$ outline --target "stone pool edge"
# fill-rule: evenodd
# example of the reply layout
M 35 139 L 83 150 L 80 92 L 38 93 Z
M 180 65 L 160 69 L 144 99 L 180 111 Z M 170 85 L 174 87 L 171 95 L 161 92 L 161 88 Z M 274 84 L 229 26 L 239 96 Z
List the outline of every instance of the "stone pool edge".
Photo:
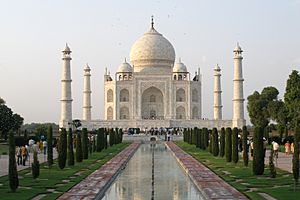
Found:
M 106 191 L 125 167 L 131 158 L 139 147 L 141 143 L 140 141 L 136 141 L 131 144 L 111 159 L 83 180 L 74 186 L 69 190 L 59 197 L 57 198 L 58 200 L 79 199 L 101 199 L 104 195 Z
M 247 197 L 222 179 L 212 171 L 205 166 L 189 154 L 184 151 L 174 143 L 170 141 L 171 142 L 166 142 L 166 146 L 170 149 L 173 155 L 176 159 L 180 165 L 190 178 L 196 186 L 205 199 L 209 200 L 212 199 L 228 199 L 245 200 L 249 199 Z

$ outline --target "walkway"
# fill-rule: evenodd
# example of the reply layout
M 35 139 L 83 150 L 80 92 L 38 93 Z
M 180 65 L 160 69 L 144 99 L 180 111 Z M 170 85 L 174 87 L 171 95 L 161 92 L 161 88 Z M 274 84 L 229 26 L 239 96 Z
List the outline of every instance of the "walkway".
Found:
M 288 155 L 285 155 L 285 153 L 279 152 L 278 155 L 277 163 L 275 158 L 274 160 L 274 163 L 276 167 L 289 172 L 292 173 L 292 160 L 293 156 L 292 154 Z M 266 153 L 265 162 L 266 165 L 269 165 L 269 158 L 270 152 L 269 149 Z
M 7 175 L 8 175 L 9 155 L 1 155 L 0 158 L 0 177 Z M 30 162 L 27 161 L 25 166 L 21 165 L 17 166 L 17 170 L 19 171 L 30 167 L 32 166 L 30 166 L 33 161 L 33 154 L 30 154 Z M 47 161 L 47 155 L 42 154 L 44 153 L 39 153 L 41 154 L 38 154 L 38 159 L 40 163 L 43 163 Z M 57 157 L 57 153 L 54 147 L 53 152 L 53 158 L 56 159 Z
M 237 190 L 231 186 L 218 176 L 206 167 L 184 151 L 172 142 L 167 142 L 167 146 L 173 151 L 174 155 L 180 164 L 193 181 L 194 183 L 205 197 L 208 199 L 227 199 L 244 200 L 248 199 L 244 195 Z
M 73 187 L 57 199 L 62 200 L 66 200 L 73 199 L 71 200 L 92 199 L 99 199 L 103 197 L 105 190 L 109 187 L 121 170 L 126 164 L 138 148 L 140 146 L 140 142 L 134 142 L 121 152 L 106 163 L 99 169 L 94 172 L 82 181 Z

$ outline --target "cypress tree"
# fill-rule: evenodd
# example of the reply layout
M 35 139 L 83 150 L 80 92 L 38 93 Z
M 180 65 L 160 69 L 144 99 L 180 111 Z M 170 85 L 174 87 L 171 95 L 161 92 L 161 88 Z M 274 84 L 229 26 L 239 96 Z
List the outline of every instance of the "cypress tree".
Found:
M 275 178 L 276 176 L 276 169 L 274 163 L 274 151 L 272 147 L 271 149 L 269 159 L 269 164 L 270 176 L 271 178 Z
M 203 128 L 202 130 L 203 138 L 203 150 L 205 150 L 208 146 L 208 129 L 207 128 Z
M 213 128 L 212 133 L 212 137 L 213 141 L 212 146 L 212 151 L 214 156 L 218 156 L 219 154 L 219 145 L 218 136 L 218 132 L 217 128 Z
M 262 175 L 264 172 L 264 159 L 263 142 L 263 138 L 264 130 L 262 127 L 258 127 L 258 126 L 254 128 L 253 141 L 253 174 L 256 175 Z
M 209 137 L 209 151 L 212 155 L 212 147 L 213 140 L 212 136 L 213 138 L 212 134 L 212 130 L 209 129 L 208 131 Z
M 200 148 L 200 133 L 198 128 L 196 127 L 195 126 L 196 138 L 196 147 L 199 148 Z
M 47 161 L 49 168 L 53 165 L 53 132 L 52 127 L 53 126 L 49 125 L 47 133 Z
M 232 160 L 232 132 L 231 128 L 227 127 L 229 128 L 226 128 L 225 135 L 225 154 L 226 160 L 227 162 L 231 162 Z
M 193 129 L 192 130 L 192 144 L 195 145 L 197 144 L 196 129 L 197 128 L 195 128 Z
M 249 150 L 247 142 L 248 133 L 247 128 L 246 126 L 243 126 L 242 135 L 243 152 L 243 156 L 244 166 L 248 167 L 246 166 L 248 166 L 249 157 L 248 152 Z
M 76 162 L 82 162 L 83 158 L 82 145 L 81 137 L 81 133 L 79 133 L 81 132 L 77 133 L 76 144 Z
M 108 144 L 107 139 L 108 131 L 109 130 L 105 129 L 104 134 L 104 141 L 103 139 L 104 148 L 107 149 L 108 148 Z
M 300 133 L 299 126 L 296 126 L 294 130 L 295 130 L 294 137 L 294 149 L 293 162 L 293 166 L 292 171 L 293 169 L 293 174 L 295 186 L 295 189 L 298 184 L 299 174 L 299 147 Z
M 225 153 L 225 129 L 226 128 L 222 127 L 220 133 L 220 150 L 219 155 L 220 157 L 224 157 Z
M 73 137 L 72 130 L 70 127 L 68 133 L 68 138 L 67 142 L 68 142 L 67 154 L 68 166 L 73 166 L 75 164 L 74 161 L 75 163 L 74 158 L 73 143 Z
M 11 131 L 9 131 L 9 171 L 8 175 L 9 179 L 9 185 L 12 192 L 15 192 L 19 185 L 19 182 L 17 169 L 15 155 L 15 149 L 16 151 L 15 142 L 14 133 Z
M 235 127 L 232 132 L 232 162 L 237 163 L 239 159 L 238 144 L 238 128 Z
M 120 134 L 120 138 L 119 143 L 122 143 L 123 141 L 123 130 L 121 129 L 119 130 Z
M 62 128 L 61 130 L 59 142 L 59 146 L 58 159 L 58 164 L 60 169 L 64 169 L 66 165 L 67 153 L 67 136 L 66 129 Z
M 202 149 L 203 147 L 203 138 L 202 129 L 198 129 L 199 143 L 199 148 Z
M 84 128 L 82 130 L 82 145 L 83 159 L 88 159 L 88 144 L 89 146 L 88 141 L 88 135 L 87 130 L 88 129 Z
M 110 147 L 114 145 L 114 131 L 115 130 L 111 129 L 109 131 L 109 145 Z
M 33 153 L 33 158 L 34 160 L 32 164 L 32 173 L 33 179 L 35 179 L 39 177 L 40 171 L 40 165 L 38 159 L 37 152 L 35 149 Z

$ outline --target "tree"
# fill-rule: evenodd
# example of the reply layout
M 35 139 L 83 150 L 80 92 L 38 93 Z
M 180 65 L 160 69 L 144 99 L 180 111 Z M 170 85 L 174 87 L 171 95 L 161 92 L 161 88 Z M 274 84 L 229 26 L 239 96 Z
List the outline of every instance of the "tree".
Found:
M 101 128 L 99 129 L 98 129 L 96 138 L 97 140 L 96 150 L 97 152 L 101 152 L 102 150 L 102 138 L 103 140 L 102 133 L 104 137 L 104 130 L 105 129 Z
M 295 185 L 295 189 L 298 184 L 299 176 L 299 149 L 300 135 L 300 131 L 298 126 L 295 127 L 294 143 L 294 147 L 293 162 L 293 174 Z
M 9 134 L 9 171 L 8 175 L 9 179 L 9 185 L 12 192 L 15 192 L 19 185 L 19 182 L 17 169 L 15 155 L 15 151 L 16 147 L 15 146 L 15 142 L 14 135 L 12 131 L 10 131 Z
M 82 146 L 81 135 L 80 133 L 77 133 L 76 144 L 76 162 L 82 162 L 83 158 Z
M 212 133 L 212 150 L 213 156 L 218 156 L 219 154 L 219 145 L 218 136 L 218 132 L 217 128 L 213 128 Z
M 5 103 L 5 102 L 0 96 L 0 105 L 6 104 Z
M 244 166 L 246 166 L 247 168 L 249 159 L 248 151 L 248 147 L 247 140 L 248 134 L 247 127 L 245 126 L 243 126 L 242 133 L 242 138 L 243 152 L 243 156 Z
M 226 128 L 225 137 L 225 154 L 226 160 L 227 162 L 231 162 L 232 160 L 232 132 L 231 128 L 227 127 L 229 128 Z
M 2 133 L 2 137 L 6 140 L 7 140 L 7 134 L 9 130 L 11 130 L 12 127 L 14 123 L 13 120 L 12 116 L 13 114 L 12 110 L 8 107 L 6 105 L 2 104 L 1 106 L 0 104 L 0 132 Z
M 37 152 L 35 149 L 33 153 L 33 158 L 34 160 L 32 164 L 32 173 L 33 179 L 35 179 L 39 177 L 40 171 L 40 165 L 38 159 Z
M 68 166 L 73 166 L 75 163 L 74 158 L 73 143 L 73 137 L 72 130 L 73 129 L 69 128 L 68 135 L 68 139 L 67 141 L 68 145 L 67 152 Z
M 224 157 L 225 153 L 225 129 L 226 128 L 222 127 L 220 133 L 220 150 L 219 155 L 220 157 Z
M 232 135 L 232 162 L 237 163 L 239 159 L 238 148 L 238 128 L 234 127 L 236 128 L 233 128 Z
M 58 165 L 60 169 L 64 169 L 66 165 L 67 153 L 67 136 L 66 129 L 62 128 L 61 130 L 59 142 L 59 146 L 58 159 Z
M 271 178 L 275 178 L 276 176 L 276 169 L 274 163 L 274 151 L 272 147 L 271 149 L 269 159 L 269 164 L 270 176 Z
M 264 159 L 263 140 L 263 135 L 264 131 L 262 127 L 256 127 L 254 128 L 253 141 L 253 174 L 256 175 L 262 175 L 264 172 Z
M 290 125 L 292 129 L 293 128 L 297 125 L 295 124 L 300 124 L 300 75 L 298 71 L 294 70 L 293 70 L 291 74 L 289 75 L 289 79 L 287 80 L 285 93 L 284 96 L 284 101 L 286 105 L 288 112 L 288 116 L 290 121 Z
M 12 130 L 17 131 L 18 131 L 23 124 L 24 118 L 22 117 L 18 114 L 14 113 L 12 116 L 13 119 Z
M 89 147 L 88 141 L 89 143 L 87 130 L 88 129 L 84 128 L 82 130 L 82 145 L 83 159 L 88 159 L 88 145 Z
M 50 125 L 48 126 L 47 137 L 47 159 L 48 165 L 50 168 L 53 164 L 53 145 L 52 147 L 53 143 L 53 133 L 52 126 Z
M 208 129 L 207 128 L 203 128 L 202 130 L 203 138 L 203 150 L 205 150 L 208 146 Z

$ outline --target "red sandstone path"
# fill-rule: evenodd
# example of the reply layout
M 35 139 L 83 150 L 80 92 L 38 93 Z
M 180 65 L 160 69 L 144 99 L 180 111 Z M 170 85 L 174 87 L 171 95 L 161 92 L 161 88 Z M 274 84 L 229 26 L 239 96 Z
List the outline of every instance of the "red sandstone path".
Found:
M 82 181 L 73 187 L 57 199 L 62 200 L 83 200 L 94 199 L 103 195 L 106 190 L 114 180 L 122 168 L 130 159 L 132 155 L 133 155 L 140 145 L 140 142 L 134 142 L 125 149 L 110 160 L 102 166 L 102 167 L 95 171 Z
M 177 160 L 189 176 L 193 181 L 202 194 L 207 199 L 217 200 L 224 199 L 244 200 L 248 198 L 241 193 L 226 182 L 190 155 L 185 152 L 180 148 L 172 142 L 166 142 L 167 145 L 173 153 Z

